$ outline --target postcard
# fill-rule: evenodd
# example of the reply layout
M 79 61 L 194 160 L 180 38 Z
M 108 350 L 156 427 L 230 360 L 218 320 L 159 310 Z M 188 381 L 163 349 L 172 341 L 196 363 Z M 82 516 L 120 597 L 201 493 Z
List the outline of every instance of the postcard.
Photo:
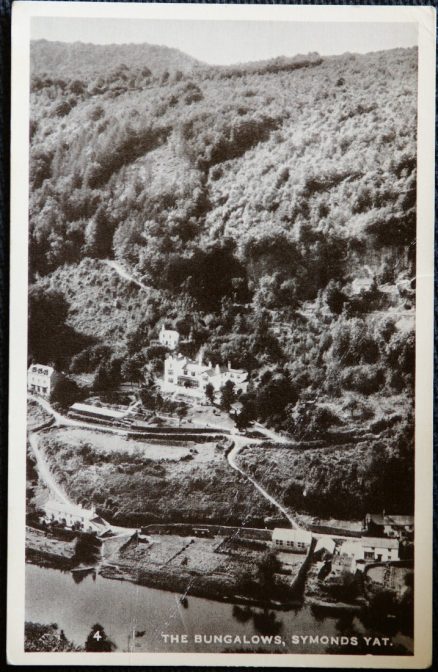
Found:
M 425 668 L 431 663 L 432 443 L 435 9 L 423 6 L 319 6 L 16 2 L 13 9 L 10 396 L 8 587 L 8 661 L 18 665 L 86 665 Z

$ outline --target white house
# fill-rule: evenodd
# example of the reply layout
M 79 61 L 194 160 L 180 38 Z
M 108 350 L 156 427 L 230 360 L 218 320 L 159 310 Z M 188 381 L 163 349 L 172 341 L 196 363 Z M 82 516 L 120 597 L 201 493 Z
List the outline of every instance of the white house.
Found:
M 332 565 L 332 570 L 336 570 L 340 571 L 347 570 L 354 573 L 357 569 L 364 569 L 366 563 L 375 562 L 383 562 L 399 559 L 399 542 L 395 539 L 366 537 L 361 537 L 361 539 L 344 541 L 338 548 L 333 558 Z
M 246 392 L 248 384 L 248 373 L 243 369 L 233 369 L 229 362 L 227 366 L 212 366 L 211 362 L 204 364 L 201 351 L 196 362 L 180 354 L 167 356 L 164 363 L 164 375 L 161 385 L 163 392 L 174 392 L 204 399 L 206 384 L 211 383 L 215 392 L 219 392 L 221 388 L 228 381 L 234 382 L 236 391 Z
M 392 560 L 399 560 L 399 542 L 397 539 L 389 538 L 362 537 L 361 542 L 363 549 L 365 561 L 374 561 L 381 562 Z
M 178 346 L 180 337 L 178 331 L 171 329 L 166 329 L 163 324 L 159 333 L 159 340 L 160 344 L 170 349 L 171 350 L 175 350 Z
M 27 383 L 28 391 L 50 398 L 51 395 L 57 383 L 62 377 L 53 367 L 45 365 L 33 364 L 28 368 Z
M 363 529 L 365 531 L 369 534 L 382 534 L 386 536 L 400 538 L 413 535 L 414 529 L 414 517 L 409 515 L 399 515 L 387 514 L 384 512 L 381 514 L 373 514 L 367 513 L 364 520 Z
M 272 533 L 272 544 L 274 548 L 280 551 L 301 552 L 306 553 L 312 541 L 312 536 L 311 532 L 301 529 L 279 528 L 275 528 Z
M 324 535 L 318 539 L 314 549 L 314 555 L 327 553 L 333 556 L 336 546 L 335 540 L 328 536 Z
M 45 513 L 44 520 L 47 523 L 51 523 L 56 522 L 68 528 L 76 527 L 85 532 L 94 532 L 101 534 L 109 530 L 108 523 L 100 517 L 96 515 L 94 509 L 89 510 L 85 510 L 80 507 L 73 504 L 68 504 L 54 500 L 48 500 L 43 507 Z

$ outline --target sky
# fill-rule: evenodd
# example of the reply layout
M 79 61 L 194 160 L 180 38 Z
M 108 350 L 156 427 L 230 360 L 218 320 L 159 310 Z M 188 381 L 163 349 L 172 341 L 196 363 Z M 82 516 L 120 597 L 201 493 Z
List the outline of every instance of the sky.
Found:
M 72 42 L 79 41 L 97 44 L 146 43 L 174 47 L 203 62 L 216 65 L 263 60 L 282 55 L 291 56 L 315 51 L 322 55 L 341 54 L 347 52 L 363 53 L 398 47 L 409 47 L 417 44 L 417 27 L 415 23 L 326 23 L 283 21 L 233 21 L 117 19 L 34 17 L 32 21 L 31 38 Z

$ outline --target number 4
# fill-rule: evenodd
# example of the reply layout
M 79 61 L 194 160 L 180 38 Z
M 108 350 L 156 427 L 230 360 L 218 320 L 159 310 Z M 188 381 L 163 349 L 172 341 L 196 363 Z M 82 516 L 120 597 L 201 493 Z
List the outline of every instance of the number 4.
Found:
M 103 638 L 102 637 L 99 630 L 98 630 L 94 633 L 93 638 L 96 639 L 98 641 L 99 641 Z

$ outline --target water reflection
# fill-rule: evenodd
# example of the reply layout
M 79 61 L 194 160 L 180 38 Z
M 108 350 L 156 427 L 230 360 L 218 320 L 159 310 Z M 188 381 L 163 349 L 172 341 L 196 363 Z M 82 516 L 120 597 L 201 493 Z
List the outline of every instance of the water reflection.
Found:
M 162 633 L 189 634 L 189 644 L 172 644 L 172 651 L 221 652 L 228 644 L 222 640 L 212 644 L 196 643 L 194 637 L 198 632 L 200 636 L 214 637 L 222 634 L 239 638 L 229 644 L 229 649 L 256 652 L 259 646 L 267 647 L 266 642 L 260 642 L 257 638 L 277 636 L 286 643 L 280 650 L 285 653 L 324 653 L 330 645 L 336 645 L 334 638 L 358 636 L 373 634 L 377 629 L 371 615 L 336 613 L 314 609 L 306 605 L 286 611 L 276 611 L 248 605 L 233 605 L 190 596 L 190 609 L 184 609 L 177 594 L 118 580 L 103 578 L 93 572 L 70 573 L 29 564 L 26 567 L 26 620 L 33 623 L 58 623 L 70 641 L 83 646 L 93 624 L 100 623 L 120 651 L 167 651 L 169 646 L 163 638 Z M 393 623 L 382 623 L 382 633 L 387 636 L 401 624 Z M 340 653 L 361 653 L 360 646 L 351 646 L 349 651 L 343 646 Z M 330 639 L 326 642 L 311 643 L 308 636 Z M 371 653 L 387 654 L 388 650 L 377 649 Z M 300 635 L 300 642 L 292 642 L 293 635 Z M 405 647 L 410 645 L 405 639 L 398 639 Z M 275 644 L 269 644 L 269 651 L 274 652 Z M 396 651 L 396 637 L 391 653 Z M 251 640 L 250 646 L 245 638 Z
M 96 573 L 95 569 L 86 569 L 84 570 L 76 570 L 71 572 L 73 580 L 76 584 L 80 584 L 87 576 L 91 576 L 91 577 L 95 582 L 96 580 Z
M 234 604 L 232 612 L 234 619 L 240 623 L 248 623 L 251 619 L 255 631 L 260 634 L 267 635 L 275 635 L 279 634 L 283 627 L 283 622 L 278 617 L 277 612 L 267 609 L 260 610 L 249 607 L 241 607 Z

